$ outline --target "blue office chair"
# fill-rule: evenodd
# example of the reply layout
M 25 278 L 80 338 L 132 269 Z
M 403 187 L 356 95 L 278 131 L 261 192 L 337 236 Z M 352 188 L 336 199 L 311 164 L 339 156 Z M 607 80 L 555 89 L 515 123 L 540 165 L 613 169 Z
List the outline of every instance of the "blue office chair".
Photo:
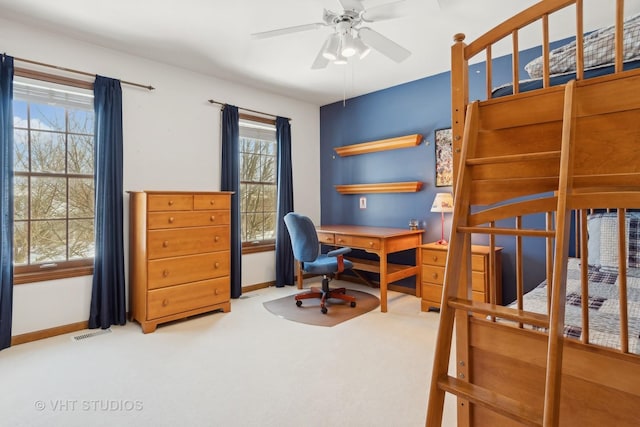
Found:
M 346 269 L 351 269 L 354 265 L 348 260 L 344 259 L 343 255 L 351 251 L 351 248 L 343 247 L 324 254 L 320 254 L 320 247 L 315 227 L 311 219 L 295 212 L 291 212 L 285 215 L 284 220 L 290 235 L 294 257 L 301 265 L 302 271 L 313 274 L 323 274 L 322 288 L 312 287 L 310 291 L 295 295 L 296 305 L 300 308 L 303 299 L 316 298 L 321 298 L 321 312 L 326 315 L 327 311 L 326 303 L 328 299 L 334 298 L 350 302 L 350 307 L 356 307 L 356 298 L 346 294 L 346 288 L 329 289 L 329 283 L 335 273 L 340 273 Z

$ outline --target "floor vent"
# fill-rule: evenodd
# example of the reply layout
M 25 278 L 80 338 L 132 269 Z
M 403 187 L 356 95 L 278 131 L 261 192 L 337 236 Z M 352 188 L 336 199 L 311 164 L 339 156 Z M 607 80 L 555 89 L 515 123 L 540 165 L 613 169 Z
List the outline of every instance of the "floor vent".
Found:
M 108 329 L 102 329 L 95 331 L 79 335 L 73 337 L 71 338 L 75 341 L 79 341 L 96 336 L 105 334 L 110 333 L 112 332 L 110 328 L 106 328 Z

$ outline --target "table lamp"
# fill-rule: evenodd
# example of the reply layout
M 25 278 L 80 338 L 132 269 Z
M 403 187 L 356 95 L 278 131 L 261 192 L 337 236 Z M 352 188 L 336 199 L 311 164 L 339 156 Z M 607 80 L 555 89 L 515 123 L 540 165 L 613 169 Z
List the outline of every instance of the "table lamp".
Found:
M 451 213 L 453 210 L 453 198 L 451 193 L 437 193 L 431 208 L 431 212 L 441 212 L 441 238 L 436 244 L 447 245 L 448 243 L 444 238 L 444 212 Z

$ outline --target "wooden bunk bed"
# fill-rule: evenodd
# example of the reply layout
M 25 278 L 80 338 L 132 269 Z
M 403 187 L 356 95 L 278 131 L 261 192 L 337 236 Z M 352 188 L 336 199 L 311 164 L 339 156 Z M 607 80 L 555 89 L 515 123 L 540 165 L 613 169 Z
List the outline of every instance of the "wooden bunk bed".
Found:
M 640 70 L 626 70 L 623 55 L 624 1 L 606 0 L 615 11 L 615 50 L 612 74 L 585 79 L 582 0 L 542 0 L 467 45 L 459 34 L 452 49 L 452 120 L 456 173 L 452 227 L 426 421 L 427 426 L 441 425 L 445 393 L 457 395 L 457 425 L 490 426 L 532 425 L 557 426 L 640 426 L 640 359 L 637 334 L 639 318 L 631 315 L 640 303 L 633 301 L 640 292 L 631 271 L 636 269 L 636 241 L 640 239 L 640 232 L 630 231 L 630 212 L 640 207 L 640 85 Z M 491 45 L 511 35 L 514 52 L 518 52 L 518 33 L 525 26 L 542 23 L 542 88 L 521 93 L 519 84 L 513 84 L 513 94 L 493 99 L 491 79 Z M 485 234 L 492 248 L 499 239 L 514 239 L 517 299 L 509 308 L 471 300 L 471 235 Z M 594 322 L 592 273 L 605 273 L 589 263 L 589 250 L 596 233 L 587 234 L 587 223 L 599 212 L 608 212 L 606 218 L 618 243 L 599 243 L 599 247 L 614 252 L 610 290 L 617 295 L 607 307 L 612 329 L 618 331 L 616 343 L 601 344 L 590 326 Z M 549 15 L 575 9 L 577 57 L 575 75 L 568 83 L 553 86 L 549 63 Z M 527 268 L 522 249 L 525 241 L 538 238 L 545 240 L 547 304 L 543 313 L 525 310 L 527 298 L 523 289 L 523 275 Z M 480 52 L 486 52 L 487 100 L 469 102 L 469 61 Z M 579 334 L 564 336 L 573 329 L 565 323 L 568 277 L 579 284 L 570 290 L 579 311 Z M 571 233 L 576 232 L 580 259 L 570 259 Z M 513 55 L 513 82 L 519 82 L 518 55 Z M 524 226 L 542 222 L 542 228 Z M 580 266 L 568 273 L 568 264 Z M 495 281 L 490 292 L 495 302 Z M 455 338 L 456 355 L 450 355 Z M 495 259 L 490 259 L 491 268 L 495 270 Z

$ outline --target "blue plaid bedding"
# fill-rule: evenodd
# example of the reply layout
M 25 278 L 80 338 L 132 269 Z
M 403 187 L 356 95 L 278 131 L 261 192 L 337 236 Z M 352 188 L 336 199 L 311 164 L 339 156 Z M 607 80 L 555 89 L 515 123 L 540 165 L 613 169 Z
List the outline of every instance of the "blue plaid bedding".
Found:
M 589 343 L 620 350 L 620 321 L 619 276 L 616 272 L 608 271 L 603 271 L 590 266 L 588 274 L 589 280 Z M 572 258 L 568 262 L 564 335 L 570 338 L 580 339 L 583 333 L 581 305 L 580 259 Z M 630 353 L 640 354 L 640 275 L 637 270 L 630 269 L 627 278 L 628 341 Z M 524 310 L 543 314 L 547 312 L 547 286 L 545 281 L 525 295 L 523 305 Z M 516 307 L 514 302 L 510 307 Z

